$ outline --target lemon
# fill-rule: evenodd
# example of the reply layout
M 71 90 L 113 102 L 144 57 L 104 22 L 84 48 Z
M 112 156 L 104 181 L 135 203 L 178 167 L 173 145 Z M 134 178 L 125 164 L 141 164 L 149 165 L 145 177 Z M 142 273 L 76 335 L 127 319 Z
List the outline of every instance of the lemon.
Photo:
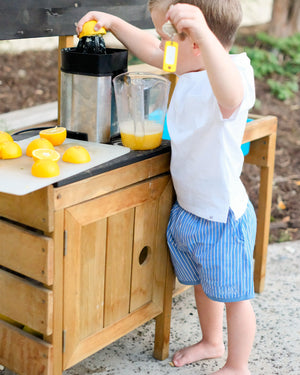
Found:
M 97 22 L 96 20 L 92 20 L 87 22 L 83 25 L 82 30 L 78 37 L 81 38 L 85 36 L 100 35 L 105 35 L 106 33 L 106 32 L 105 28 L 101 28 L 97 31 L 94 30 L 94 28 Z
M 22 150 L 20 146 L 20 145 L 15 142 L 11 142 L 9 141 L 1 144 L 0 149 L 0 155 L 2 159 L 13 159 L 18 158 L 22 156 Z
M 32 156 L 34 161 L 45 159 L 51 160 L 57 162 L 60 158 L 60 154 L 55 150 L 44 148 L 40 148 L 32 151 Z
M 57 163 L 57 162 L 47 159 L 42 159 L 34 162 L 34 163 L 31 170 L 32 175 L 36 177 L 47 178 L 58 176 L 60 173 L 59 167 Z
M 32 140 L 27 147 L 26 151 L 26 155 L 31 157 L 32 155 L 33 150 L 41 148 L 45 148 L 54 150 L 54 147 L 51 142 L 46 139 L 42 138 L 37 138 L 33 140 Z
M 61 145 L 65 140 L 67 135 L 66 128 L 62 127 L 55 127 L 53 128 L 52 128 L 41 130 L 39 134 L 41 138 L 44 138 L 48 140 L 55 146 Z
M 13 139 L 9 133 L 2 131 L 0 131 L 0 144 L 6 142 L 13 142 Z
M 86 163 L 90 161 L 91 159 L 89 152 L 82 146 L 76 145 L 77 146 L 72 146 L 67 149 L 63 155 L 62 160 L 66 162 L 73 163 Z

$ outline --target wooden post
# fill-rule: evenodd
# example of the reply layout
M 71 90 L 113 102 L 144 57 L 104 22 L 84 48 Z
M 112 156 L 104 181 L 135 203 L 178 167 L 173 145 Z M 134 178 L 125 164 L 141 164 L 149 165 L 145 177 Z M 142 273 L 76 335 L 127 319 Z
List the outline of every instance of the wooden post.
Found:
M 272 134 L 264 140 L 264 147 L 268 156 L 266 162 L 267 165 L 261 167 L 259 197 L 257 219 L 257 232 L 255 250 L 254 282 L 255 292 L 261 293 L 264 289 L 266 270 L 267 251 L 269 240 L 270 217 L 271 213 L 272 197 L 272 185 L 274 169 L 276 134 Z

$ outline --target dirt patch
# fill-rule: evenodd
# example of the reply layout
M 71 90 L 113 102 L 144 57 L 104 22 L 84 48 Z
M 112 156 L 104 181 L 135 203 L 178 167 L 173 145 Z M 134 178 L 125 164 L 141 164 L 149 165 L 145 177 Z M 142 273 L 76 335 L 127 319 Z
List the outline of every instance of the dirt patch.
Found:
M 271 219 L 270 242 L 300 239 L 300 201 L 299 197 L 300 185 L 300 92 L 291 100 L 284 102 L 279 101 L 270 94 L 268 86 L 265 82 L 256 81 L 256 94 L 261 104 L 260 108 L 253 110 L 252 113 L 263 115 L 274 115 L 278 117 L 278 131 L 272 205 Z M 57 50 L 51 51 L 25 52 L 17 55 L 4 54 L 0 55 L 0 63 L 2 68 L 0 72 L 0 113 L 12 111 L 57 100 Z M 242 177 L 250 197 L 257 209 L 259 181 L 259 170 L 255 166 L 245 165 Z

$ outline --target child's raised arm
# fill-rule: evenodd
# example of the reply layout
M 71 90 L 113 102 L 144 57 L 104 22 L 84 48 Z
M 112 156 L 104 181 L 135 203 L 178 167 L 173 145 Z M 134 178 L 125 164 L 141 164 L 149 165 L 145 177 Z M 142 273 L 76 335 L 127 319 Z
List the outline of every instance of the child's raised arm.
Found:
M 144 62 L 159 68 L 162 68 L 163 58 L 163 51 L 159 48 L 160 42 L 157 38 L 148 32 L 140 29 L 132 25 L 118 17 L 107 13 L 91 11 L 79 20 L 77 27 L 77 33 L 79 34 L 84 23 L 91 20 L 96 20 L 95 31 L 103 27 L 114 34 L 117 39 L 129 49 L 131 53 Z
M 174 25 L 179 33 L 183 32 L 191 39 L 191 43 L 194 43 L 196 52 L 202 60 L 202 64 L 207 72 L 212 88 L 224 118 L 229 118 L 239 106 L 242 101 L 244 93 L 242 79 L 240 74 L 229 55 L 229 51 L 223 46 L 207 25 L 206 21 L 201 11 L 198 7 L 186 4 L 177 4 L 169 8 L 167 16 Z

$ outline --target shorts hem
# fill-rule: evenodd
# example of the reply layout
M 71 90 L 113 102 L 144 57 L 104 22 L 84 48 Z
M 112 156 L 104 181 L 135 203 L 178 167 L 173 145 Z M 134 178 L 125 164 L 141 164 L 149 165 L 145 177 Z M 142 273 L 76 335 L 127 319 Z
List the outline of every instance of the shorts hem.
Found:
M 192 286 L 199 285 L 202 283 L 199 281 L 184 281 L 180 280 L 177 276 L 177 278 L 180 284 L 187 285 L 187 286 L 190 285 Z
M 218 302 L 228 303 L 235 302 L 241 302 L 241 301 L 253 299 L 255 296 L 255 294 L 252 294 L 239 297 L 223 298 L 214 297 L 209 295 L 204 291 L 207 297 L 212 300 Z

